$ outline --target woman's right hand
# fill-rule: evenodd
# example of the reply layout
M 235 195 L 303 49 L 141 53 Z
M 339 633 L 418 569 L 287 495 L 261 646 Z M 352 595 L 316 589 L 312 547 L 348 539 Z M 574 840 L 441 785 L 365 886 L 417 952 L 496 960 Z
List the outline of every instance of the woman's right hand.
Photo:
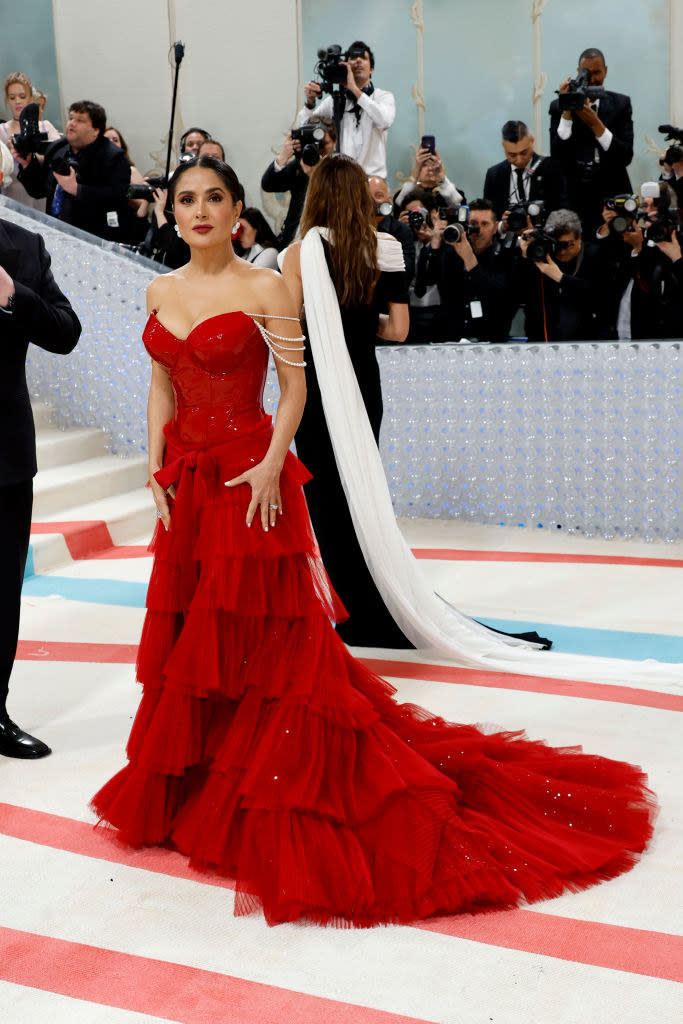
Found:
M 156 480 L 151 470 L 149 480 L 158 516 L 163 524 L 164 528 L 168 531 L 170 524 L 170 510 L 168 502 L 168 497 L 175 498 L 175 488 L 171 486 L 167 492 Z

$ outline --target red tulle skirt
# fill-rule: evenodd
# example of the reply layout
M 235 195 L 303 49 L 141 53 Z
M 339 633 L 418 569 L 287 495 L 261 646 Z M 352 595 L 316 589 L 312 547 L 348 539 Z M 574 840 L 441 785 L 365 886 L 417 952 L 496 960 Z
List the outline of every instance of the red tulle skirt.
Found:
M 263 431 L 203 453 L 170 450 L 163 482 L 178 484 L 170 531 L 158 527 L 151 546 L 155 556 L 137 665 L 143 695 L 127 746 L 129 762 L 91 801 L 102 823 L 116 828 L 125 843 L 170 845 L 188 855 L 191 865 L 236 879 L 236 914 L 262 909 L 269 924 L 299 919 L 363 927 L 445 914 L 511 907 L 580 889 L 630 869 L 651 836 L 655 802 L 638 767 L 582 753 L 579 748 L 556 749 L 513 732 L 486 733 L 473 726 L 449 723 L 414 705 L 396 703 L 394 688 L 353 659 L 331 625 L 344 615 L 321 566 L 300 485 L 309 475 L 290 453 L 280 479 L 284 513 L 273 530 L 244 525 L 250 487 L 226 488 L 223 484 L 263 456 L 270 436 Z

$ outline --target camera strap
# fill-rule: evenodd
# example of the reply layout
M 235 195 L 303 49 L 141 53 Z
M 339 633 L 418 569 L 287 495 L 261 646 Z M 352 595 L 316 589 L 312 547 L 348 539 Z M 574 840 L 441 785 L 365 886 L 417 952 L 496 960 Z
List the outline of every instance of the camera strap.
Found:
M 347 88 L 346 92 L 347 98 L 352 105 L 346 112 L 349 113 L 353 113 L 356 119 L 356 126 L 360 125 L 360 121 L 362 114 L 362 109 L 353 93 L 351 93 Z M 361 91 L 366 95 L 371 96 L 375 90 L 374 84 L 370 81 Z

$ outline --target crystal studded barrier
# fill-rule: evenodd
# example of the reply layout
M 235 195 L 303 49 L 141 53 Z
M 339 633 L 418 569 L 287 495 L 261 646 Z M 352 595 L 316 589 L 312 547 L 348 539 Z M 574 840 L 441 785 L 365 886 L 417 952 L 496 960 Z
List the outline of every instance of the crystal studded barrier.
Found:
M 681 495 L 681 412 L 683 379 L 680 341 L 642 341 L 613 343 L 401 346 L 379 349 L 385 411 L 382 435 L 382 455 L 397 514 L 509 524 L 594 535 L 676 540 L 683 534 Z M 146 318 L 144 288 L 161 268 L 82 233 L 57 226 L 55 221 L 0 198 L 0 216 L 41 233 L 52 256 L 54 274 L 84 323 L 83 337 L 72 356 L 56 358 L 34 347 L 29 352 L 28 377 L 32 396 L 52 406 L 58 424 L 100 426 L 112 437 L 111 450 L 122 455 L 146 450 L 145 417 L 150 362 L 139 338 Z M 276 376 L 271 366 L 265 397 L 270 410 L 277 400 Z

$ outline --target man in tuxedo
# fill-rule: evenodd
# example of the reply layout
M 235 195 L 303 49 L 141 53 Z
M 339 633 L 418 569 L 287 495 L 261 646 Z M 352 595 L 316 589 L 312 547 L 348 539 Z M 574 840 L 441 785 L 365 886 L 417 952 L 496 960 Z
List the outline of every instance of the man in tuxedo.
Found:
M 0 755 L 21 758 L 39 758 L 51 753 L 46 744 L 25 732 L 9 718 L 6 708 L 10 677 L 18 640 L 21 590 L 30 536 L 34 476 L 37 470 L 34 426 L 25 375 L 25 362 L 29 341 L 50 352 L 66 354 L 73 350 L 80 335 L 81 325 L 70 304 L 55 282 L 50 269 L 50 259 L 41 236 L 0 219 L 0 336 L 2 340 L 0 359 L 0 536 L 0 741 Z
M 21 169 L 19 179 L 30 195 L 36 198 L 47 197 L 47 212 L 63 221 L 97 236 L 114 241 L 123 240 L 122 229 L 128 215 L 126 192 L 130 183 L 130 166 L 122 150 L 103 135 L 107 125 L 105 109 L 92 101 L 84 100 L 71 104 L 65 137 L 50 144 L 41 156 L 29 155 L 25 160 L 17 156 Z
M 505 155 L 505 160 L 488 168 L 485 179 L 483 196 L 492 202 L 496 216 L 501 222 L 503 232 L 507 230 L 507 217 L 510 210 L 520 203 L 531 200 L 544 202 L 546 212 L 565 207 L 567 203 L 566 184 L 562 168 L 552 159 L 543 157 L 534 151 L 534 138 L 523 121 L 509 120 L 502 127 L 502 144 Z
M 627 169 L 633 157 L 633 142 L 634 136 L 631 101 L 629 96 L 605 90 L 593 100 L 586 98 L 582 110 L 561 112 L 558 99 L 550 105 L 550 129 L 551 155 L 561 163 L 567 178 L 569 194 L 569 207 L 579 213 L 586 232 L 594 232 L 600 223 L 604 198 L 620 194 L 630 193 L 632 188 Z M 582 53 L 579 59 L 579 71 L 585 70 L 589 74 L 591 86 L 602 86 L 608 71 L 602 51 L 590 47 Z M 558 88 L 561 94 L 569 92 L 569 78 Z

